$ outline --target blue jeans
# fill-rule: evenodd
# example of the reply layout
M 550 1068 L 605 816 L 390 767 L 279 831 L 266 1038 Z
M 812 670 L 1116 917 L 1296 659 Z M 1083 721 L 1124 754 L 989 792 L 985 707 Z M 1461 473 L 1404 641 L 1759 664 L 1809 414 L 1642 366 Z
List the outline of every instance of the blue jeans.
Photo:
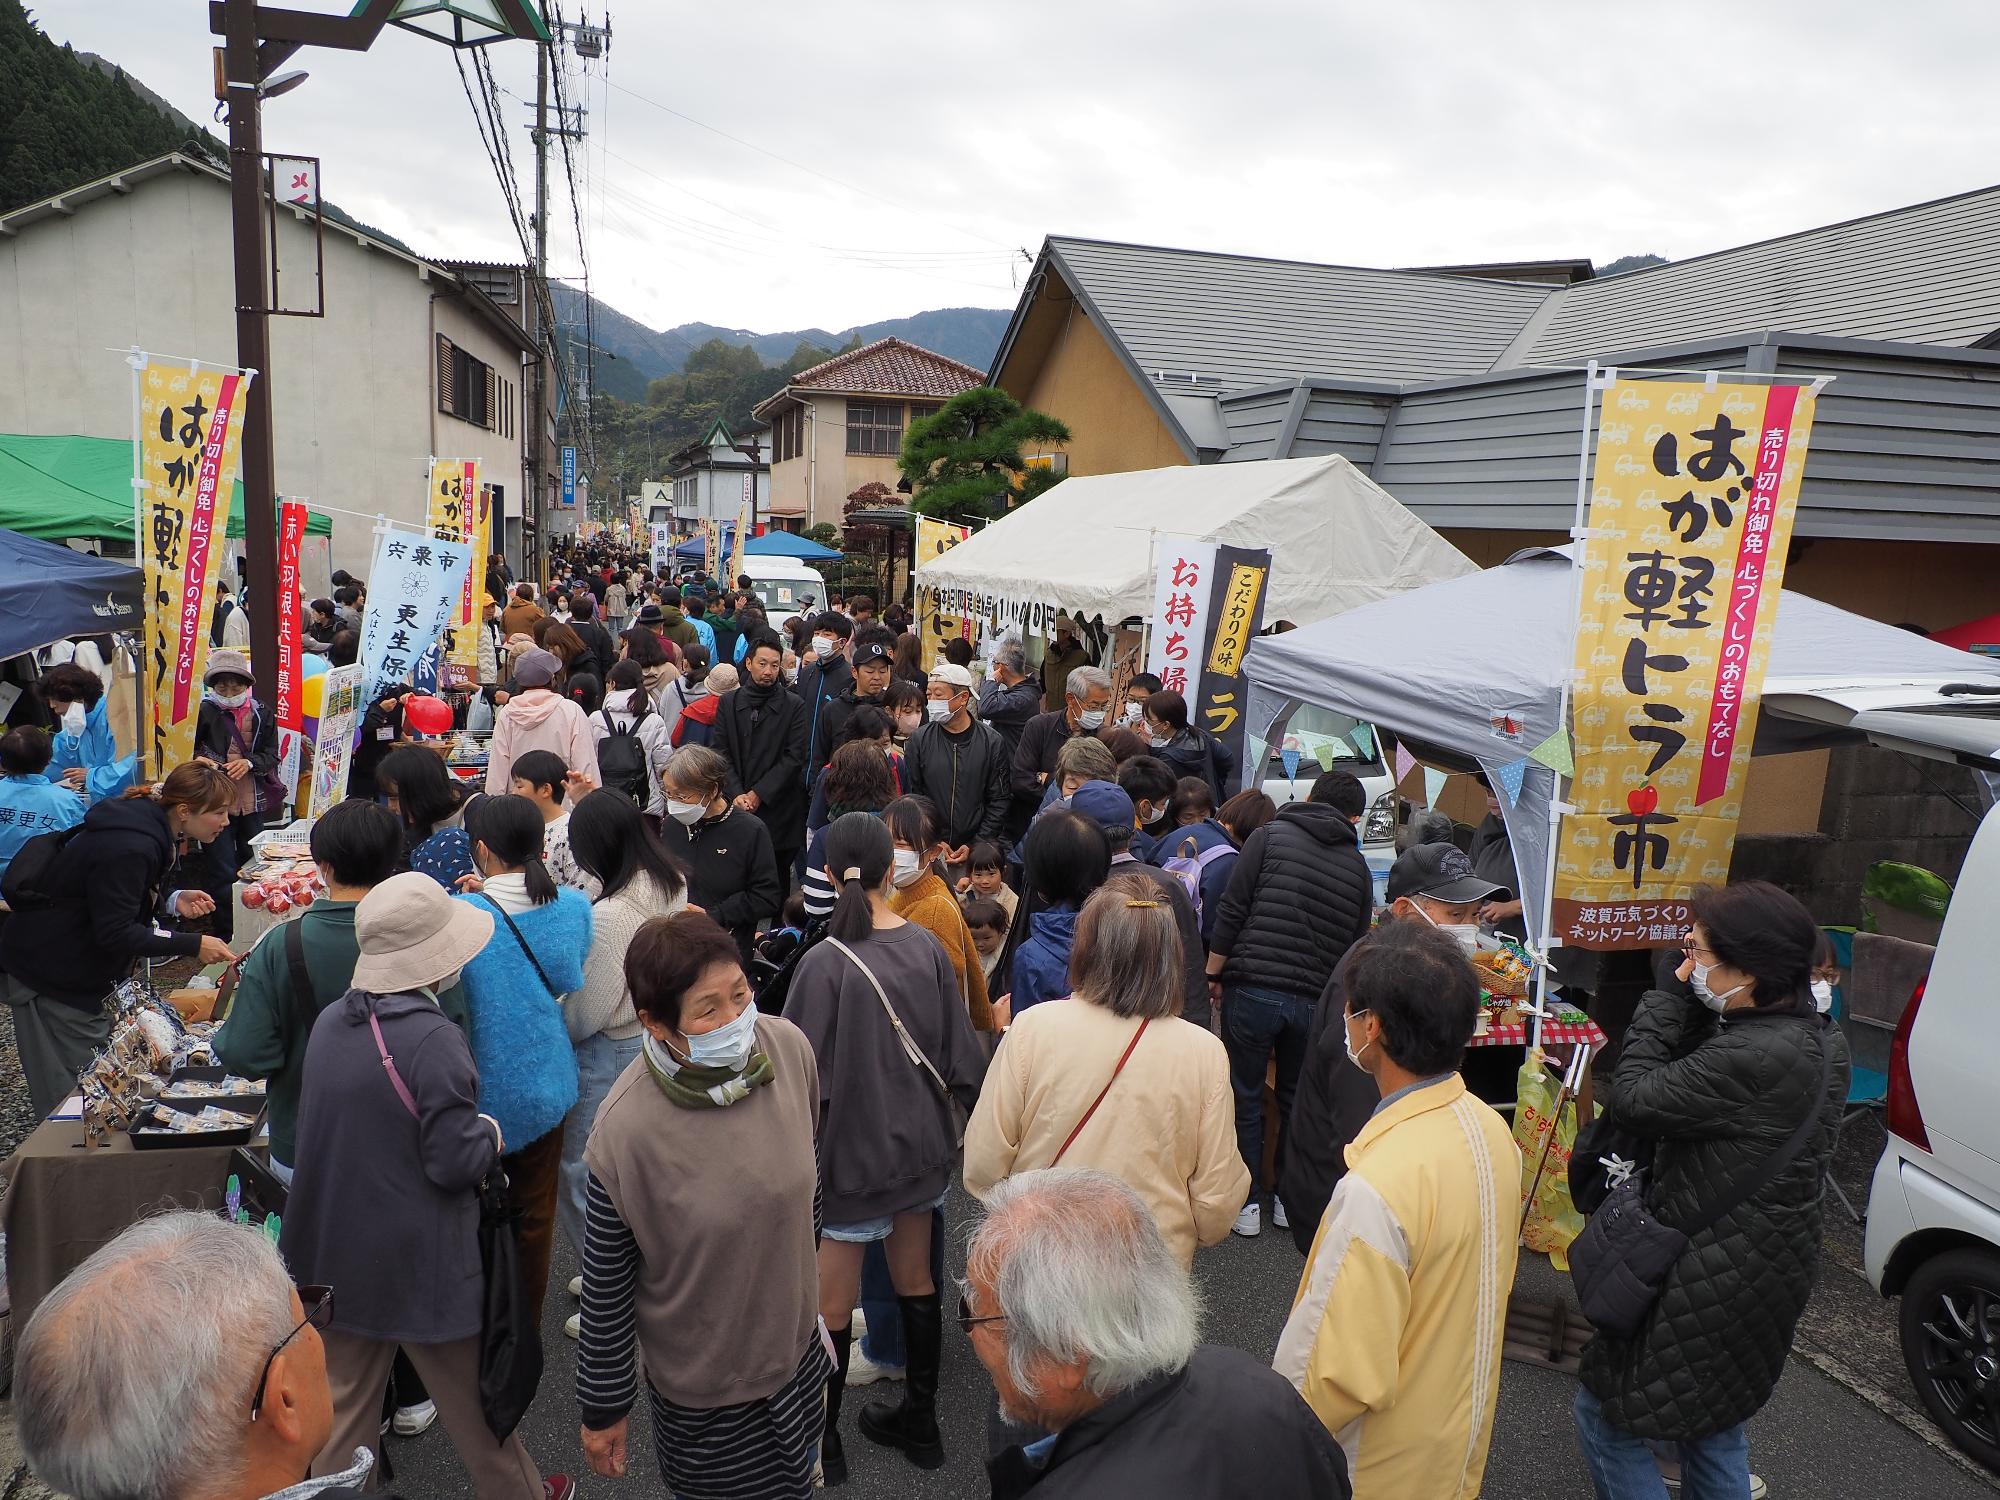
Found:
M 1264 1137 L 1264 1089 L 1271 1058 L 1276 1056 L 1280 1172 L 1284 1139 L 1306 1054 L 1316 1001 L 1312 998 L 1259 989 L 1231 987 L 1223 992 L 1221 1035 L 1229 1061 L 1239 1150 L 1252 1176 L 1251 1202 L 1258 1201 Z
M 1608 1421 L 1596 1397 L 1580 1384 L 1572 1406 L 1580 1447 L 1589 1468 L 1597 1500 L 1666 1500 L 1668 1493 L 1649 1441 Z M 1749 1446 L 1743 1425 L 1739 1424 L 1707 1437 L 1675 1443 L 1681 1457 L 1681 1500 L 1747 1500 L 1750 1490 Z
M 580 1259 L 583 1253 L 588 1172 L 583 1156 L 600 1106 L 623 1071 L 642 1051 L 643 1033 L 617 1040 L 600 1033 L 575 1044 L 579 1084 L 578 1100 L 566 1118 L 562 1157 L 559 1168 L 557 1219 Z

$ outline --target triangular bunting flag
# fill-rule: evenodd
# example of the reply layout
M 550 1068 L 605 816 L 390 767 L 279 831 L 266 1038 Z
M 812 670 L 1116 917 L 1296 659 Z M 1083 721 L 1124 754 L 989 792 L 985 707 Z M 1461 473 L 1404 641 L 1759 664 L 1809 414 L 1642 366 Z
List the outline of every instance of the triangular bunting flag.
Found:
M 1427 766 L 1422 769 L 1425 792 L 1425 801 L 1427 806 L 1435 807 L 1447 780 L 1447 773 Z
M 1559 727 L 1555 732 L 1529 752 L 1530 758 L 1548 767 L 1564 777 L 1571 777 L 1575 774 L 1572 749 L 1566 732 Z
M 1295 779 L 1301 761 L 1301 750 L 1287 747 L 1280 752 L 1287 779 Z
M 1400 741 L 1395 748 L 1394 760 L 1395 780 L 1399 786 L 1416 767 L 1417 763 L 1409 750 Z
M 1374 733 L 1370 724 L 1358 723 L 1350 732 L 1349 737 L 1363 758 L 1373 760 L 1376 754 Z
M 1510 808 L 1517 802 L 1526 772 L 1527 761 L 1523 759 L 1498 766 L 1493 772 L 1492 781 L 1500 788 Z

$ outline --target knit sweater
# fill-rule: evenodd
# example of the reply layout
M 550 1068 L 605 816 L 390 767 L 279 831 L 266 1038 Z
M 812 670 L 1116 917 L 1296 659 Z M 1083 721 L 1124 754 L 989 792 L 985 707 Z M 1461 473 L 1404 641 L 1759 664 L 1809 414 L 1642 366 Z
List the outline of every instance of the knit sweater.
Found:
M 599 899 L 591 908 L 592 932 L 582 988 L 566 998 L 563 1011 L 570 1039 L 578 1043 L 600 1033 L 617 1040 L 639 1035 L 640 1027 L 625 977 L 624 966 L 627 949 L 641 926 L 651 918 L 672 915 L 687 905 L 686 889 L 671 895 L 648 875 L 638 874 L 617 894 Z
M 894 913 L 929 931 L 938 940 L 950 962 L 975 1031 L 990 1033 L 995 1029 L 983 964 L 959 905 L 943 880 L 928 870 L 923 877 L 906 888 L 895 890 L 888 901 Z
M 558 1127 L 578 1097 L 578 1069 L 559 997 L 584 985 L 584 962 L 592 941 L 592 909 L 582 892 L 562 888 L 554 901 L 511 915 L 522 939 L 558 993 L 552 996 L 500 914 L 480 895 L 459 896 L 495 918 L 493 937 L 465 968 L 462 981 L 472 1019 L 474 1054 L 479 1071 L 479 1108 L 499 1122 L 507 1150 L 516 1153 Z

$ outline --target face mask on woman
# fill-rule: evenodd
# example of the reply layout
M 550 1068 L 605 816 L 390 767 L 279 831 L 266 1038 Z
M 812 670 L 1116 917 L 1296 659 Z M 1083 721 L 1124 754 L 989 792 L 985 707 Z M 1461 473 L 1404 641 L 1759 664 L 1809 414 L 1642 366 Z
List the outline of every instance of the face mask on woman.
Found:
M 241 708 L 250 701 L 251 693 L 247 690 L 232 694 L 227 694 L 211 689 L 208 693 L 209 698 L 222 707 L 233 710 Z
M 87 714 L 83 704 L 73 701 L 63 712 L 61 723 L 62 729 L 73 736 L 81 736 L 86 726 Z
M 1748 987 L 1748 985 L 1739 985 L 1719 994 L 1714 992 L 1709 982 L 1709 977 L 1715 966 L 1701 964 L 1697 961 L 1692 972 L 1691 983 L 1696 994 L 1703 1004 L 1718 1015 L 1724 1012 L 1730 999 Z
M 906 735 L 914 733 L 923 721 L 922 716 L 915 712 L 898 712 L 896 719 L 899 730 Z
M 753 1000 L 736 1019 L 707 1033 L 686 1037 L 686 1054 L 690 1065 L 708 1068 L 740 1069 L 750 1058 L 755 1042 L 754 1028 L 759 1013 Z
M 1831 980 L 1821 978 L 1812 980 L 1810 988 L 1816 1009 L 1822 1014 L 1830 1012 L 1833 999 L 1834 986 Z
M 670 817 L 684 825 L 691 826 L 701 820 L 707 810 L 707 804 L 703 802 L 688 802 L 669 798 L 665 804 Z
M 924 872 L 920 856 L 917 852 L 906 848 L 896 848 L 894 852 L 893 881 L 896 887 L 905 888 L 919 880 Z

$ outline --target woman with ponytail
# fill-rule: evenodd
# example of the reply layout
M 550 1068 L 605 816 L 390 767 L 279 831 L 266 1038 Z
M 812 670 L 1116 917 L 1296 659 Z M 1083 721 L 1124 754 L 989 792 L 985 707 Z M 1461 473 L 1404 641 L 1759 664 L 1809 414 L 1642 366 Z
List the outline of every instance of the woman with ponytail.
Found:
M 457 897 L 492 915 L 495 933 L 462 973 L 482 1111 L 498 1121 L 509 1154 L 502 1158 L 512 1201 L 522 1212 L 519 1235 L 521 1279 L 538 1325 L 547 1285 L 562 1157 L 564 1119 L 578 1099 L 578 1067 L 564 1015 L 563 996 L 582 988 L 592 933 L 592 907 L 582 891 L 559 887 L 543 862 L 544 822 L 535 804 L 522 796 L 483 796 L 466 805 L 465 820 L 480 888 Z
M 935 1410 L 941 1341 L 940 1293 L 931 1262 L 932 1219 L 953 1177 L 961 1131 L 957 1121 L 976 1099 L 984 1064 L 949 958 L 931 933 L 897 915 L 891 904 L 896 866 L 891 832 L 879 817 L 857 811 L 838 818 L 826 831 L 825 872 L 838 894 L 825 939 L 799 959 L 785 1015 L 805 1033 L 817 1057 L 821 1106 L 819 1149 L 824 1225 L 819 1255 L 820 1311 L 834 1342 L 837 1368 L 829 1380 L 823 1460 L 829 1484 L 846 1477 L 838 1421 L 850 1355 L 852 1319 L 866 1246 L 883 1241 L 907 1342 L 907 1390 L 901 1405 L 873 1404 L 860 1414 L 859 1427 L 873 1441 L 901 1449 L 918 1467 L 936 1469 L 945 1461 Z

